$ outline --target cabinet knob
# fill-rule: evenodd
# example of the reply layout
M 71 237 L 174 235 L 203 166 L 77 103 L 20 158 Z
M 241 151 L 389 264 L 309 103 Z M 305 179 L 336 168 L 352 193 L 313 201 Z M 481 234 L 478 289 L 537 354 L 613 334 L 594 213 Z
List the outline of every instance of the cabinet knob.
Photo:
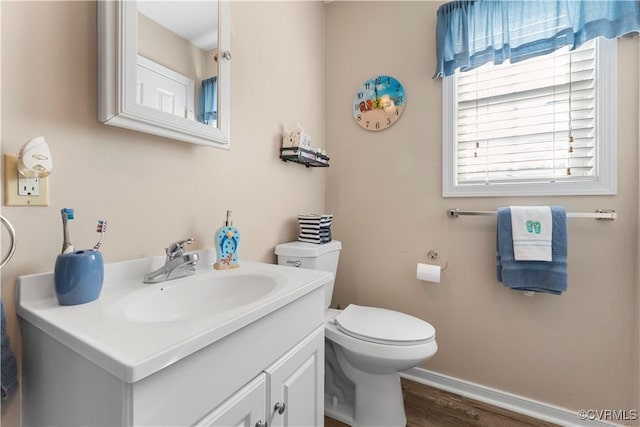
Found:
M 265 421 L 259 420 L 258 420 L 255 425 L 255 427 L 267 427 L 267 423 Z
M 283 402 L 277 402 L 274 407 L 274 412 L 276 412 L 280 415 L 282 415 L 284 412 L 286 408 L 286 404 Z

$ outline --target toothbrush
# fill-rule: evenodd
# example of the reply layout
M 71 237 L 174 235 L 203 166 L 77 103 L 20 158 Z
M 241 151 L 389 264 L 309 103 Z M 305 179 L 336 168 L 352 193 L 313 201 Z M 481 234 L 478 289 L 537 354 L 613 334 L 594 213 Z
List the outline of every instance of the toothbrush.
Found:
M 98 242 L 94 245 L 93 250 L 95 251 L 99 250 L 100 247 L 103 242 L 105 234 L 107 230 L 107 221 L 105 220 L 99 220 L 98 223 L 96 231 L 101 234 Z
M 69 208 L 63 208 L 61 211 L 62 222 L 63 226 L 63 238 L 62 255 L 72 253 L 74 250 L 74 248 L 70 241 L 68 230 L 68 221 L 74 219 L 74 210 Z

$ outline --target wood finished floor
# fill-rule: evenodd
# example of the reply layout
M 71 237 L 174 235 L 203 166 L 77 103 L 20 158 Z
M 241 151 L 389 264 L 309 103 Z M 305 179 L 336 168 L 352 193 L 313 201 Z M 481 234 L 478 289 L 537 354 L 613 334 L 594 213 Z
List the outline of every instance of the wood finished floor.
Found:
M 558 427 L 557 425 L 536 419 L 454 394 L 408 380 L 402 378 L 402 386 L 408 427 L 457 427 L 461 426 L 484 427 Z M 347 427 L 347 425 L 325 416 L 325 427 Z

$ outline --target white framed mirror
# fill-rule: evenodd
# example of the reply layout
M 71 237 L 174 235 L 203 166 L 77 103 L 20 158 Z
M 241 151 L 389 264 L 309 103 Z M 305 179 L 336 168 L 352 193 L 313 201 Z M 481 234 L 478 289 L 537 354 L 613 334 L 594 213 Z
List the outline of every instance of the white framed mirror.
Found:
M 230 149 L 229 131 L 230 123 L 230 67 L 229 2 L 214 0 L 187 1 L 183 0 L 138 0 L 98 1 L 98 69 L 99 99 L 98 118 L 103 123 L 192 143 L 225 149 Z

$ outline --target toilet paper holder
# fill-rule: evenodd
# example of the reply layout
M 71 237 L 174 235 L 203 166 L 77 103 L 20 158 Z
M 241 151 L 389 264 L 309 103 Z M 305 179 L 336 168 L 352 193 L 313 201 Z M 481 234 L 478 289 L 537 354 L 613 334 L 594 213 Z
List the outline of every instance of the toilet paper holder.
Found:
M 430 250 L 427 255 L 428 257 L 431 261 L 436 261 L 439 256 L 436 250 Z M 445 258 L 441 258 L 444 263 L 444 265 L 443 265 L 439 263 L 441 271 L 445 271 L 448 267 L 448 262 Z

